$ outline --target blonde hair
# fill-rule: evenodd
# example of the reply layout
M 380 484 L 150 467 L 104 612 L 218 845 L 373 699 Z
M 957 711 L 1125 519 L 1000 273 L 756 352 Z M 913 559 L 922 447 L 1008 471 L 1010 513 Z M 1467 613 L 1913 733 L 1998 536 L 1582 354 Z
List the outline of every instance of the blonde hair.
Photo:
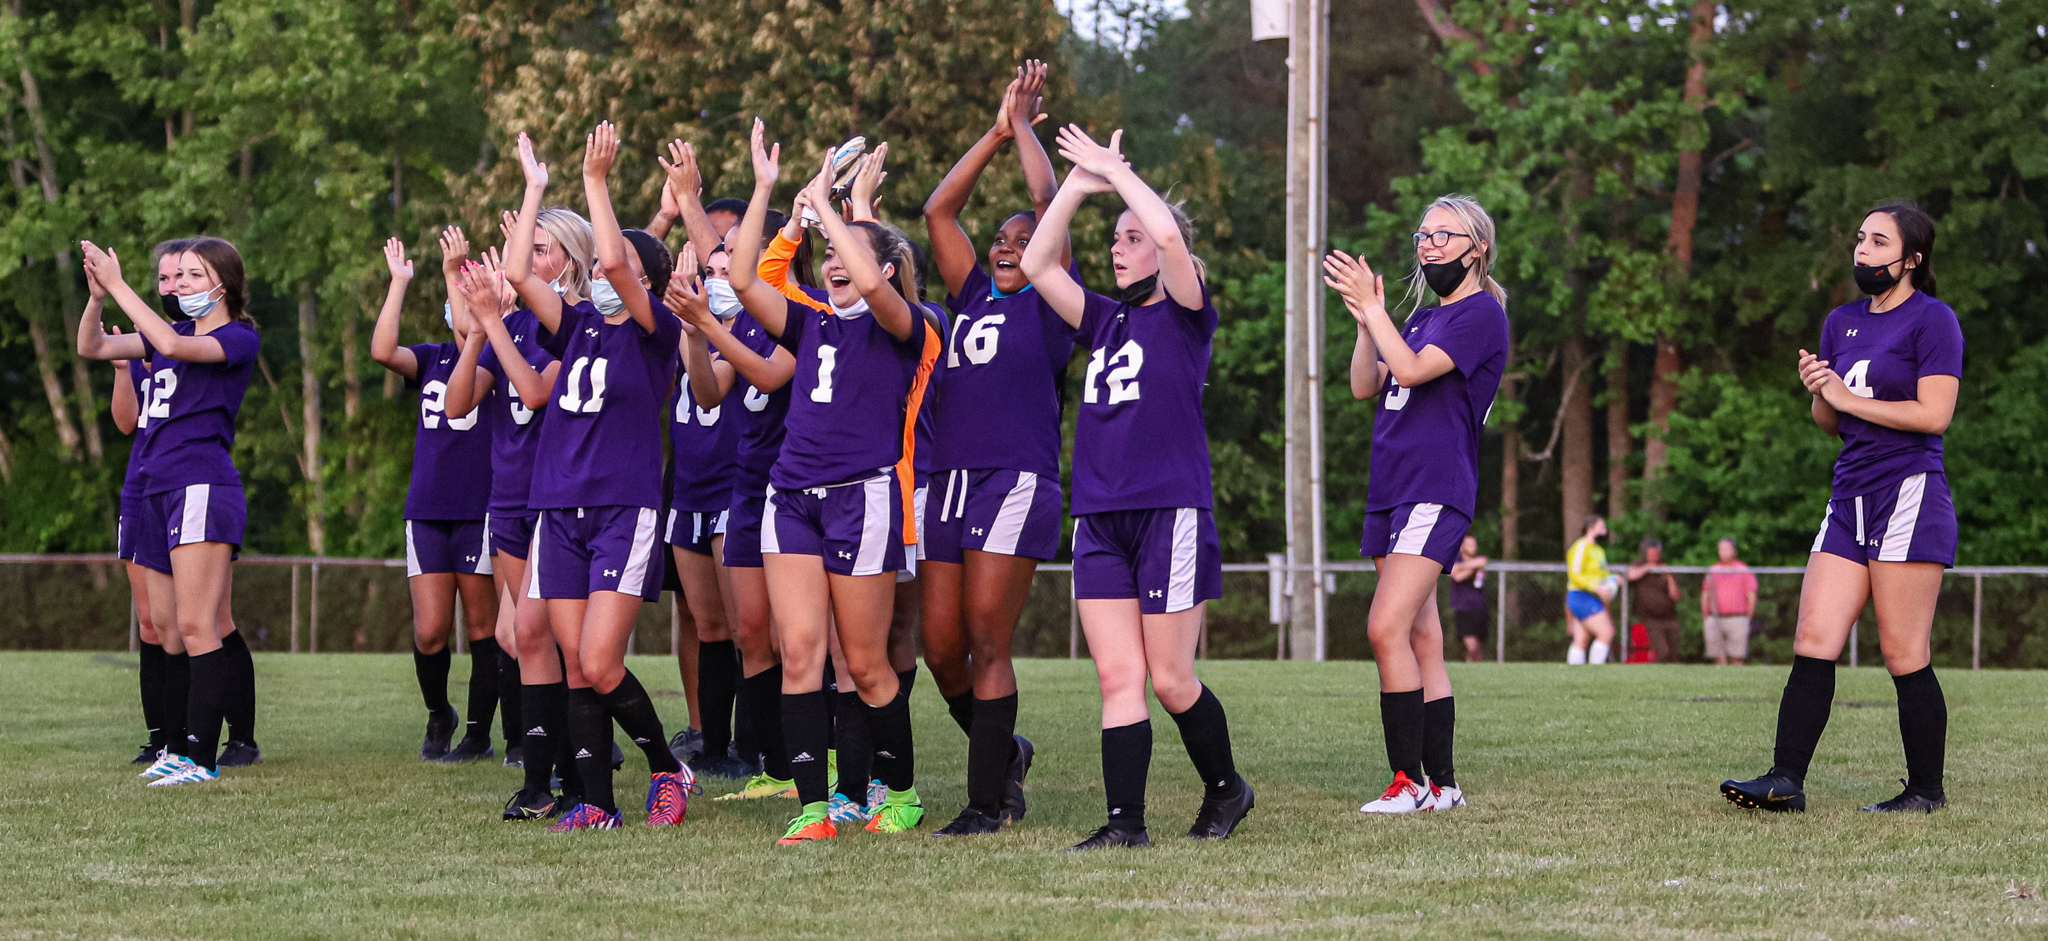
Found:
M 590 270 L 595 252 L 592 226 L 583 216 L 565 207 L 549 207 L 541 210 L 536 216 L 536 225 L 550 234 L 556 245 L 569 258 L 561 277 L 565 293 L 581 298 L 588 298 Z
M 1206 264 L 1194 251 L 1196 234 L 1194 221 L 1185 210 L 1186 199 L 1166 202 L 1166 206 L 1201 280 L 1205 283 L 1207 279 Z M 1124 211 L 1131 214 L 1135 222 L 1137 218 L 1136 211 L 1127 205 Z M 1112 241 L 1116 237 L 1112 232 Z
M 1498 258 L 1498 248 L 1495 223 L 1483 207 L 1474 199 L 1458 194 L 1447 194 L 1438 198 L 1425 208 L 1422 215 L 1425 219 L 1430 211 L 1440 208 L 1452 214 L 1473 242 L 1473 250 L 1485 245 L 1474 263 L 1483 289 L 1505 307 L 1508 297 L 1504 288 L 1489 275 Z M 1417 251 L 1408 279 L 1411 312 L 1421 307 L 1426 281 L 1423 276 L 1420 254 Z

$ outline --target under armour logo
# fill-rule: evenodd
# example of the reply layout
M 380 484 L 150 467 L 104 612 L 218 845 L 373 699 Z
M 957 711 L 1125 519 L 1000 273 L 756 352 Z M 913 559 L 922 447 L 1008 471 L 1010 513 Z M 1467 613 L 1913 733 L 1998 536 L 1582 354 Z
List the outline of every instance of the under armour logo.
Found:
M 170 536 L 177 536 L 180 531 L 178 527 L 172 527 L 169 531 Z
M 839 558 L 849 560 L 855 558 L 851 553 L 843 551 L 838 551 L 837 554 Z
M 985 529 L 978 527 L 972 527 L 971 530 L 972 534 L 976 536 L 984 536 L 986 533 Z
M 514 335 L 513 339 L 515 344 L 519 343 L 524 341 L 526 335 Z
M 604 572 L 604 577 L 611 578 L 619 577 L 619 570 L 607 569 Z
M 1845 330 L 1845 336 L 1852 337 L 1857 336 L 1858 330 L 1854 328 Z
M 448 364 L 451 360 L 445 357 L 438 362 L 443 365 Z
M 465 561 L 473 563 L 477 561 L 477 555 L 469 555 L 465 557 Z
M 1159 598 L 1163 596 L 1163 590 L 1150 590 L 1147 595 L 1152 598 Z

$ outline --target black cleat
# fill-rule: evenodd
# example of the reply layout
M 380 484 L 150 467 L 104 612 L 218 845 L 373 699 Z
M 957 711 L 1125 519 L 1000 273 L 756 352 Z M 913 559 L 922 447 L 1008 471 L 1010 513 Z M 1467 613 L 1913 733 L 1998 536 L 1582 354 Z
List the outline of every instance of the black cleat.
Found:
M 454 732 L 461 726 L 459 715 L 452 705 L 440 713 L 430 713 L 425 734 L 419 753 L 420 759 L 424 761 L 439 761 L 449 753 Z
M 695 765 L 704 753 L 704 735 L 700 729 L 693 729 L 686 726 L 675 735 L 668 744 L 668 750 L 680 763 Z
M 1008 824 L 1018 823 L 1024 818 L 1027 808 L 1023 785 L 1032 765 L 1035 750 L 1031 741 L 1020 735 L 1013 735 L 1015 746 L 1008 771 L 1005 795 L 1000 813 L 1002 822 Z
M 707 755 L 691 766 L 699 777 L 709 776 L 727 779 L 744 780 L 758 773 L 758 769 L 738 759 L 727 756 L 717 756 Z
M 263 757 L 259 746 L 253 741 L 231 740 L 225 744 L 218 758 L 218 765 L 225 767 L 246 767 L 262 763 Z
M 992 817 L 973 807 L 969 806 L 961 811 L 959 815 L 947 825 L 932 832 L 929 836 L 938 837 L 963 836 L 998 833 L 1002 828 L 1005 821 L 996 817 Z
M 476 739 L 466 736 L 455 747 L 438 760 L 442 763 L 467 763 L 493 758 L 496 754 L 492 744 L 488 739 Z
M 508 743 L 504 752 L 503 767 L 524 770 L 524 754 L 523 745 Z
M 152 765 L 162 757 L 163 751 L 162 747 L 153 744 L 145 743 L 136 758 L 131 761 L 131 765 L 140 765 L 145 766 Z
M 1235 788 L 1225 796 L 1218 798 L 1204 797 L 1196 819 L 1188 834 L 1190 839 L 1228 839 L 1235 829 L 1255 806 L 1254 793 L 1248 782 L 1240 774 Z
M 1109 824 L 1097 830 L 1087 839 L 1066 849 L 1065 852 L 1079 852 L 1096 850 L 1113 847 L 1129 847 L 1136 848 L 1149 846 L 1149 835 L 1143 827 L 1131 828 L 1116 824 Z
M 1720 785 L 1721 794 L 1731 803 L 1743 808 L 1763 810 L 1776 813 L 1805 811 L 1806 800 L 1799 781 L 1774 769 L 1769 773 L 1748 781 L 1727 780 Z
M 1916 791 L 1902 779 L 1900 783 L 1907 786 L 1906 790 L 1895 798 L 1879 803 L 1859 808 L 1863 811 L 1881 813 L 1908 813 L 1913 812 L 1930 813 L 1947 805 L 1945 794 L 1940 794 L 1930 797 Z
M 538 820 L 556 816 L 563 811 L 559 800 L 550 792 L 532 792 L 522 789 L 513 795 L 503 810 L 502 819 L 509 821 Z

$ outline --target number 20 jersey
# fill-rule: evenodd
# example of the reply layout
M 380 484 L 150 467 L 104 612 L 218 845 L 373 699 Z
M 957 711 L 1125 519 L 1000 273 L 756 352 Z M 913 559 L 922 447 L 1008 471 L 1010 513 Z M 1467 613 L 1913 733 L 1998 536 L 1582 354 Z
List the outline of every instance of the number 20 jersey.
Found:
M 1203 409 L 1203 394 L 1219 315 L 1205 286 L 1201 309 L 1184 308 L 1169 296 L 1158 304 L 1135 307 L 1100 294 L 1085 292 L 1084 311 L 1077 338 L 1089 348 L 1073 456 L 1071 511 L 1075 516 L 1123 510 L 1178 508 L 1212 509 L 1213 497 L 1210 460 Z
M 420 520 L 482 520 L 489 507 L 491 468 L 491 402 L 482 403 L 466 416 L 449 415 L 446 402 L 448 382 L 459 359 L 462 347 L 452 341 L 435 344 L 419 344 L 408 347 L 415 358 L 416 374 L 412 384 L 418 393 L 419 421 L 416 431 L 414 458 L 404 518 Z
M 547 510 L 605 506 L 656 508 L 663 505 L 661 433 L 667 410 L 669 388 L 676 375 L 682 322 L 657 299 L 650 298 L 656 330 L 649 334 L 631 317 L 612 325 L 586 304 L 563 308 L 558 332 L 543 336 L 543 345 L 561 361 L 540 443 L 529 498 L 530 509 Z
M 1883 313 L 1870 313 L 1870 299 L 1860 300 L 1837 308 L 1826 317 L 1817 356 L 1828 361 L 1853 394 L 1882 401 L 1903 401 L 1917 399 L 1919 378 L 1936 375 L 1961 376 L 1965 342 L 1956 314 L 1947 304 L 1918 291 L 1897 307 Z M 1835 465 L 1833 499 L 1844 499 L 1874 493 L 1918 473 L 1944 473 L 1942 435 L 1887 428 L 1843 412 L 1837 418 L 1843 446 Z

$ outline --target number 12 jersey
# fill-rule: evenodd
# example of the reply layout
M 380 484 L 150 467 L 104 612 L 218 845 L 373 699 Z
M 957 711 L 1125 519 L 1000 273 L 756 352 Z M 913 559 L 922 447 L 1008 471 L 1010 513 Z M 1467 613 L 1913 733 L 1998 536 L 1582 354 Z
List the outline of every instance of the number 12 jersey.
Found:
M 1169 295 L 1159 303 L 1135 307 L 1095 292 L 1085 292 L 1084 311 L 1076 338 L 1090 349 L 1079 410 L 1073 458 L 1071 511 L 1075 516 L 1123 510 L 1179 508 L 1212 509 L 1213 497 L 1210 462 L 1202 402 L 1218 315 L 1205 283 L 1201 309 L 1184 308 Z

